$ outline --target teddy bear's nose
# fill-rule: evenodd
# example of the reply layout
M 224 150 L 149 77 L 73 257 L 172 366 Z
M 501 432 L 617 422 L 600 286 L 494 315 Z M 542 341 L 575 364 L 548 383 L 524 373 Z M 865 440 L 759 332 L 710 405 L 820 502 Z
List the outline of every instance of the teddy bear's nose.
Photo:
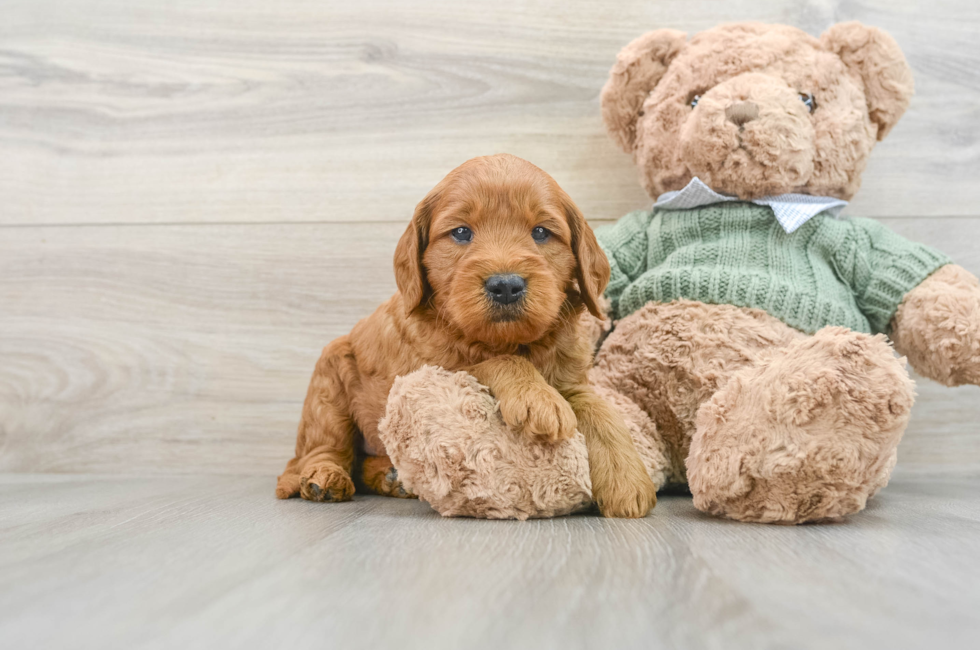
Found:
M 746 123 L 758 118 L 759 116 L 759 107 L 753 102 L 744 101 L 728 106 L 725 111 L 727 119 L 736 125 L 742 127 Z

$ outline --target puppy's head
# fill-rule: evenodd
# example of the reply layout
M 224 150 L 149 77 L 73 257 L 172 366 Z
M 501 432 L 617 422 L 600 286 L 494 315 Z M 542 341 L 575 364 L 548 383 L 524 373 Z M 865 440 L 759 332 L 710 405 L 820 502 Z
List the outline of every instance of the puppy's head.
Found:
M 592 231 L 574 203 L 549 175 L 526 161 L 509 155 L 497 155 L 472 159 L 449 173 L 417 207 L 411 223 L 399 242 L 395 256 L 396 279 L 406 310 L 432 309 L 461 330 L 471 340 L 494 344 L 530 343 L 543 337 L 563 316 L 577 313 L 582 305 L 598 316 L 597 301 L 609 281 L 610 269 Z

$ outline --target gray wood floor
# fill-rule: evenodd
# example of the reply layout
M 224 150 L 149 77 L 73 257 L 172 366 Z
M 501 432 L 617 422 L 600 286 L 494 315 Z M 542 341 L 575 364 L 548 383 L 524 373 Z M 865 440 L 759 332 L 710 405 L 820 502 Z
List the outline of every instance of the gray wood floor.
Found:
M 0 478 L 0 635 L 4 648 L 619 648 L 975 648 L 980 634 L 979 479 L 899 478 L 860 516 L 835 525 L 788 527 L 742 524 L 709 518 L 695 511 L 688 496 L 664 497 L 651 517 L 637 521 L 606 520 L 590 515 L 520 523 L 443 519 L 420 502 L 366 496 L 342 505 L 273 500 L 270 477 L 99 477 L 10 475 Z
M 320 349 L 391 295 L 393 247 L 416 202 L 450 169 L 469 157 L 503 151 L 525 157 L 553 174 L 595 224 L 648 204 L 630 160 L 603 133 L 597 96 L 617 52 L 629 39 L 658 26 L 693 32 L 730 20 L 783 21 L 817 35 L 835 21 L 859 20 L 887 29 L 904 49 L 916 77 L 917 94 L 906 116 L 874 153 L 849 213 L 877 218 L 899 232 L 944 250 L 980 275 L 980 4 L 973 0 L 498 0 L 491 2 L 368 0 L 3 0 L 0 4 L 0 648 L 427 647 L 859 648 L 976 647 L 980 629 L 980 388 L 947 389 L 921 380 L 911 425 L 899 450 L 898 478 L 865 513 L 838 524 L 789 528 L 743 525 L 703 517 L 686 497 L 668 497 L 643 521 L 607 521 L 591 516 L 522 523 L 441 519 L 422 503 L 367 498 L 330 506 L 272 499 L 273 478 L 290 455 L 307 380 Z

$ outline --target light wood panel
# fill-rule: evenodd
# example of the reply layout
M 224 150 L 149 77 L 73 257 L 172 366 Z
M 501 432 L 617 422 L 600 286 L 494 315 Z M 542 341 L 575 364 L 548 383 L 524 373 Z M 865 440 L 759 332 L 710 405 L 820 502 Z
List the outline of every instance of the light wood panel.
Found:
M 0 471 L 186 473 L 277 473 L 289 455 L 309 375 L 321 348 L 372 311 L 395 290 L 390 261 L 402 224 L 342 224 L 26 227 L 1 229 L 0 245 Z M 900 453 L 905 469 L 980 470 L 980 403 L 975 386 L 950 390 L 922 379 L 913 420 Z M 974 273 L 980 272 L 980 219 L 884 220 L 901 234 L 945 250 Z
M 276 472 L 288 454 L 307 378 L 321 346 L 346 330 L 394 290 L 389 256 L 414 203 L 450 168 L 473 155 L 505 150 L 529 158 L 554 174 L 598 224 L 647 203 L 630 162 L 605 136 L 599 119 L 598 92 L 618 48 L 648 28 L 672 27 L 694 32 L 728 20 L 754 19 L 792 23 L 816 34 L 837 20 L 860 19 L 893 32 L 916 71 L 919 92 L 901 126 L 876 150 L 851 213 L 882 217 L 899 232 L 945 249 L 975 272 L 980 272 L 977 138 L 980 121 L 980 55 L 972 44 L 980 24 L 980 9 L 961 0 L 926 2 L 685 1 L 459 3 L 440 0 L 417 2 L 235 1 L 7 0 L 0 7 L 0 469 L 17 471 Z M 975 388 L 947 390 L 923 381 L 914 421 L 902 447 L 904 468 L 980 468 Z
M 976 561 L 980 514 L 976 498 L 978 480 L 897 480 L 863 513 L 838 524 L 788 527 L 741 524 L 709 518 L 693 510 L 690 497 L 665 497 L 647 519 L 630 521 L 583 516 L 516 523 L 442 519 L 422 502 L 366 497 L 342 505 L 273 500 L 271 479 L 218 477 L 110 478 L 0 476 L 0 639 L 11 648 L 355 648 L 777 648 L 968 648 L 980 634 L 980 565 Z
M 619 48 L 648 29 L 670 27 L 695 32 L 725 21 L 752 19 L 795 24 L 816 35 L 835 21 L 858 19 L 890 30 L 914 67 L 919 91 L 907 116 L 875 153 L 853 208 L 870 216 L 915 217 L 979 214 L 980 54 L 974 44 L 980 21 L 977 4 L 960 0 L 854 2 L 645 0 L 460 3 L 452 0 L 343 2 L 316 0 L 261 1 L 5 0 L 0 7 L 0 224 L 339 221 L 403 220 L 426 191 L 453 166 L 475 155 L 507 151 L 527 158 L 551 172 L 593 218 L 615 218 L 646 202 L 630 161 L 605 137 L 599 117 L 598 93 Z

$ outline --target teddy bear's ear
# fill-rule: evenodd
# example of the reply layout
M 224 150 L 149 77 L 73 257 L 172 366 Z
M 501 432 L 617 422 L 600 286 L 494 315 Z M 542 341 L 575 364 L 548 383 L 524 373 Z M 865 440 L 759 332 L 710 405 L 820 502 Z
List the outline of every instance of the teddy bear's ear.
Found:
M 604 122 L 611 137 L 628 153 L 632 152 L 635 138 L 635 127 L 639 112 L 646 98 L 663 76 L 672 60 L 686 46 L 686 34 L 676 30 L 662 29 L 645 34 L 631 42 L 620 51 L 601 94 L 601 105 Z
M 901 117 L 908 106 L 914 91 L 912 72 L 898 45 L 892 37 L 882 30 L 853 21 L 833 25 L 820 38 L 823 47 L 837 54 L 852 74 L 864 87 L 870 118 L 878 126 L 877 139 L 882 140 Z

